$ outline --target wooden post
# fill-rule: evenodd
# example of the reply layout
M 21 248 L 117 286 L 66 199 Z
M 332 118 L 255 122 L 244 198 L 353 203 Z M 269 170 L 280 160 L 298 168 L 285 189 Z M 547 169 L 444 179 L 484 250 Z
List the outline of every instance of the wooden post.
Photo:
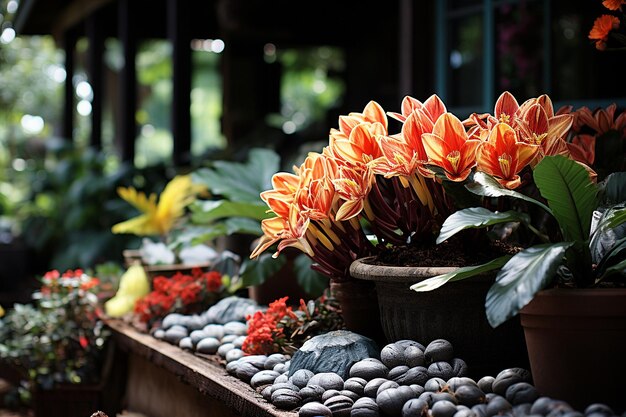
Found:
M 74 88 L 73 84 L 74 68 L 74 52 L 76 41 L 76 36 L 74 31 L 70 29 L 65 32 L 63 38 L 63 46 L 65 53 L 65 66 L 66 76 L 64 84 L 64 104 L 60 136 L 63 138 L 71 141 L 73 139 L 74 117 Z
M 119 117 L 119 137 L 121 152 L 121 157 L 123 161 L 133 162 L 135 154 L 136 124 L 135 115 L 137 107 L 137 87 L 136 64 L 135 60 L 137 47 L 137 43 L 136 34 L 134 28 L 138 23 L 134 15 L 133 0 L 120 0 L 118 4 L 119 30 L 119 35 L 123 50 L 124 62 L 124 66 L 121 71 L 120 78 L 120 101 L 118 107 L 120 112 Z
M 102 113 L 104 97 L 103 96 L 103 66 L 104 38 L 102 28 L 102 22 L 100 13 L 96 11 L 89 16 L 86 22 L 86 30 L 89 42 L 89 48 L 87 54 L 89 76 L 89 80 L 93 93 L 91 119 L 91 132 L 90 145 L 96 149 L 100 149 L 102 145 Z
M 191 159 L 191 67 L 190 24 L 190 1 L 168 0 L 167 4 L 168 24 L 168 36 L 172 45 L 173 77 L 173 87 L 171 117 L 171 126 L 173 138 L 173 161 L 176 166 L 184 166 L 189 164 Z

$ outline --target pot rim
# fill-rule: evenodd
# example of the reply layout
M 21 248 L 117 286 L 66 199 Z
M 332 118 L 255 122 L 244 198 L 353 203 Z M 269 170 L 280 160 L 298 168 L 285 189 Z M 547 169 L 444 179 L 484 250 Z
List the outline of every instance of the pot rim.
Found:
M 374 259 L 376 256 L 372 256 L 354 260 L 350 266 L 350 274 L 352 278 L 369 281 L 379 281 L 405 283 L 427 278 L 456 271 L 460 267 L 428 267 L 398 266 L 375 265 L 366 262 Z

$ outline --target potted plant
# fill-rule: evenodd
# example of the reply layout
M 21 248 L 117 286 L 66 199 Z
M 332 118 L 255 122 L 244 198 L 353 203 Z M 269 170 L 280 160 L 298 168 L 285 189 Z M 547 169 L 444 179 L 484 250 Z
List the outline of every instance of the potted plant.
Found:
M 34 304 L 21 305 L 17 303 L 0 322 L 0 359 L 14 367 L 22 377 L 22 385 L 27 388 L 22 391 L 22 398 L 31 399 L 36 416 L 81 416 L 103 407 L 112 414 L 116 411 L 114 403 L 103 401 L 112 368 L 112 348 L 108 341 L 109 334 L 98 316 L 98 300 L 97 295 L 99 280 L 78 269 L 61 274 L 57 271 L 50 271 L 44 275 L 41 290 L 33 294 Z M 109 386 L 109 395 L 117 391 Z
M 509 199 L 540 208 L 540 215 L 533 218 L 519 211 L 497 212 L 482 207 L 459 210 L 444 221 L 438 241 L 443 241 L 464 230 L 478 228 L 491 228 L 513 223 L 524 226 L 537 235 L 539 243 L 524 248 L 518 253 L 497 259 L 479 267 L 465 269 L 461 272 L 444 274 L 416 284 L 412 288 L 417 291 L 430 291 L 452 281 L 459 281 L 474 275 L 477 270 L 492 269 L 498 271 L 495 282 L 490 288 L 485 301 L 486 314 L 491 325 L 497 327 L 521 312 L 534 382 L 541 394 L 561 398 L 580 407 L 600 401 L 616 406 L 622 405 L 621 381 L 626 365 L 622 352 L 626 327 L 626 207 L 626 172 L 613 173 L 600 183 L 595 183 L 593 172 L 583 165 L 564 156 L 545 156 L 532 170 L 532 186 L 523 193 L 504 187 L 502 182 L 484 172 L 476 173 L 467 188 L 474 193 L 499 200 Z M 622 115 L 613 120 L 615 108 L 610 106 L 604 139 L 623 142 L 625 134 Z M 610 358 L 610 367 L 600 367 L 595 363 L 582 358 Z M 595 380 L 604 381 L 599 388 L 589 382 Z M 583 124 L 594 120 L 583 116 Z M 588 109 L 582 109 L 583 115 L 591 115 Z M 588 160 L 594 161 L 593 147 Z M 617 146 L 606 142 L 603 147 Z
M 490 283 L 470 286 L 475 293 L 471 297 L 466 289 L 459 288 L 456 301 L 445 300 L 431 305 L 435 310 L 420 307 L 421 303 L 432 298 L 410 293 L 409 286 L 415 279 L 416 270 L 431 275 L 439 272 L 432 267 L 459 267 L 459 257 L 467 256 L 461 244 L 450 245 L 434 256 L 428 269 L 401 269 L 410 274 L 403 278 L 390 276 L 387 266 L 397 264 L 398 258 L 407 253 L 418 262 L 426 260 L 428 250 L 437 249 L 435 242 L 436 233 L 446 217 L 459 207 L 468 204 L 457 191 L 465 191 L 457 184 L 468 177 L 476 163 L 475 154 L 481 138 L 467 132 L 458 118 L 447 112 L 444 103 L 435 95 L 423 103 L 408 96 L 402 102 L 402 113 L 388 113 L 402 123 L 401 133 L 390 133 L 388 115 L 376 102 L 370 102 L 362 112 L 339 117 L 339 129 L 331 130 L 329 145 L 319 154 L 312 153 L 294 173 L 277 173 L 272 180 L 274 188 L 260 195 L 277 216 L 263 221 L 264 236 L 253 257 L 278 242 L 278 252 L 289 246 L 299 248 L 313 259 L 315 268 L 331 277 L 331 287 L 338 288 L 344 314 L 350 311 L 346 302 L 354 300 L 361 310 L 354 314 L 364 321 L 359 329 L 344 315 L 347 328 L 368 335 L 367 329 L 374 319 L 382 323 L 388 341 L 414 337 L 426 342 L 439 337 L 452 338 L 466 356 L 471 349 L 478 360 L 502 351 L 484 331 L 492 332 L 483 316 L 474 320 L 455 312 L 462 305 L 470 305 L 466 311 L 476 311 Z M 464 342 L 462 334 L 453 334 L 459 329 L 482 321 L 481 331 L 466 332 L 472 337 Z M 367 287 L 373 294 L 373 300 L 364 295 L 354 287 Z M 437 171 L 431 167 L 431 160 L 440 160 L 444 168 Z M 400 299 L 386 295 L 388 290 L 409 298 Z M 517 336 L 523 347 L 522 331 L 518 327 Z M 503 366 L 524 365 L 518 361 Z M 348 291 L 340 291 L 343 286 L 352 286 Z M 369 316 L 363 310 L 374 307 Z M 455 310 L 448 308 L 448 302 L 455 305 Z M 452 257 L 456 263 L 445 264 Z M 379 315 L 377 302 L 382 302 Z M 373 269 L 384 272 L 370 274 Z M 519 355 L 524 361 L 525 352 Z M 466 244 L 465 248 L 477 248 Z

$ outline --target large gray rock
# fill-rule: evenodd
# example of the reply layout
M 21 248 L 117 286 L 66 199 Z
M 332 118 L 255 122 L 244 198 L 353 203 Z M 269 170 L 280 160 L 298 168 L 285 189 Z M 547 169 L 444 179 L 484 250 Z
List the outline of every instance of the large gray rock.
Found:
M 235 296 L 231 296 L 223 299 L 211 307 L 209 309 L 206 313 L 206 319 L 211 323 L 224 324 L 235 321 L 244 322 L 246 321 L 246 316 L 252 313 L 259 308 L 257 304 L 254 300 Z
M 300 369 L 307 369 L 316 374 L 330 372 L 340 375 L 344 380 L 348 378 L 350 367 L 355 363 L 365 358 L 378 357 L 378 349 L 376 344 L 373 340 L 358 334 L 344 330 L 337 330 L 313 337 L 305 343 L 293 356 L 289 370 L 290 376 Z

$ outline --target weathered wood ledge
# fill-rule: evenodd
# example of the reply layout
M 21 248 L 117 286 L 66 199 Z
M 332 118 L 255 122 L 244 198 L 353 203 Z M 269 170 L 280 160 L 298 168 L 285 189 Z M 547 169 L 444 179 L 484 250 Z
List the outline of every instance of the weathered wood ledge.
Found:
M 278 410 L 247 384 L 228 374 L 218 356 L 194 354 L 141 332 L 121 320 L 108 320 L 107 322 L 113 333 L 113 338 L 122 351 L 128 354 L 129 361 L 148 363 L 148 367 L 153 365 L 160 369 L 146 372 L 141 366 L 129 363 L 128 372 L 126 401 L 130 403 L 145 402 L 145 400 L 129 398 L 143 396 L 136 391 L 146 384 L 151 384 L 150 393 L 152 397 L 148 402 L 178 402 L 177 408 L 184 407 L 185 403 L 200 403 L 206 400 L 206 404 L 197 406 L 205 412 L 219 407 L 221 416 L 226 411 L 235 416 L 252 417 L 296 417 L 297 413 Z M 180 380 L 198 391 L 184 389 L 178 391 L 183 393 L 191 391 L 196 398 L 198 393 L 204 398 L 185 399 L 183 394 L 174 395 L 174 399 L 165 399 L 168 393 L 171 398 L 175 391 L 172 386 Z M 147 414 L 153 417 L 164 407 L 171 404 L 151 405 L 153 412 Z M 163 386 L 163 396 L 157 392 L 160 386 Z M 167 381 L 155 381 L 155 379 L 167 379 Z

